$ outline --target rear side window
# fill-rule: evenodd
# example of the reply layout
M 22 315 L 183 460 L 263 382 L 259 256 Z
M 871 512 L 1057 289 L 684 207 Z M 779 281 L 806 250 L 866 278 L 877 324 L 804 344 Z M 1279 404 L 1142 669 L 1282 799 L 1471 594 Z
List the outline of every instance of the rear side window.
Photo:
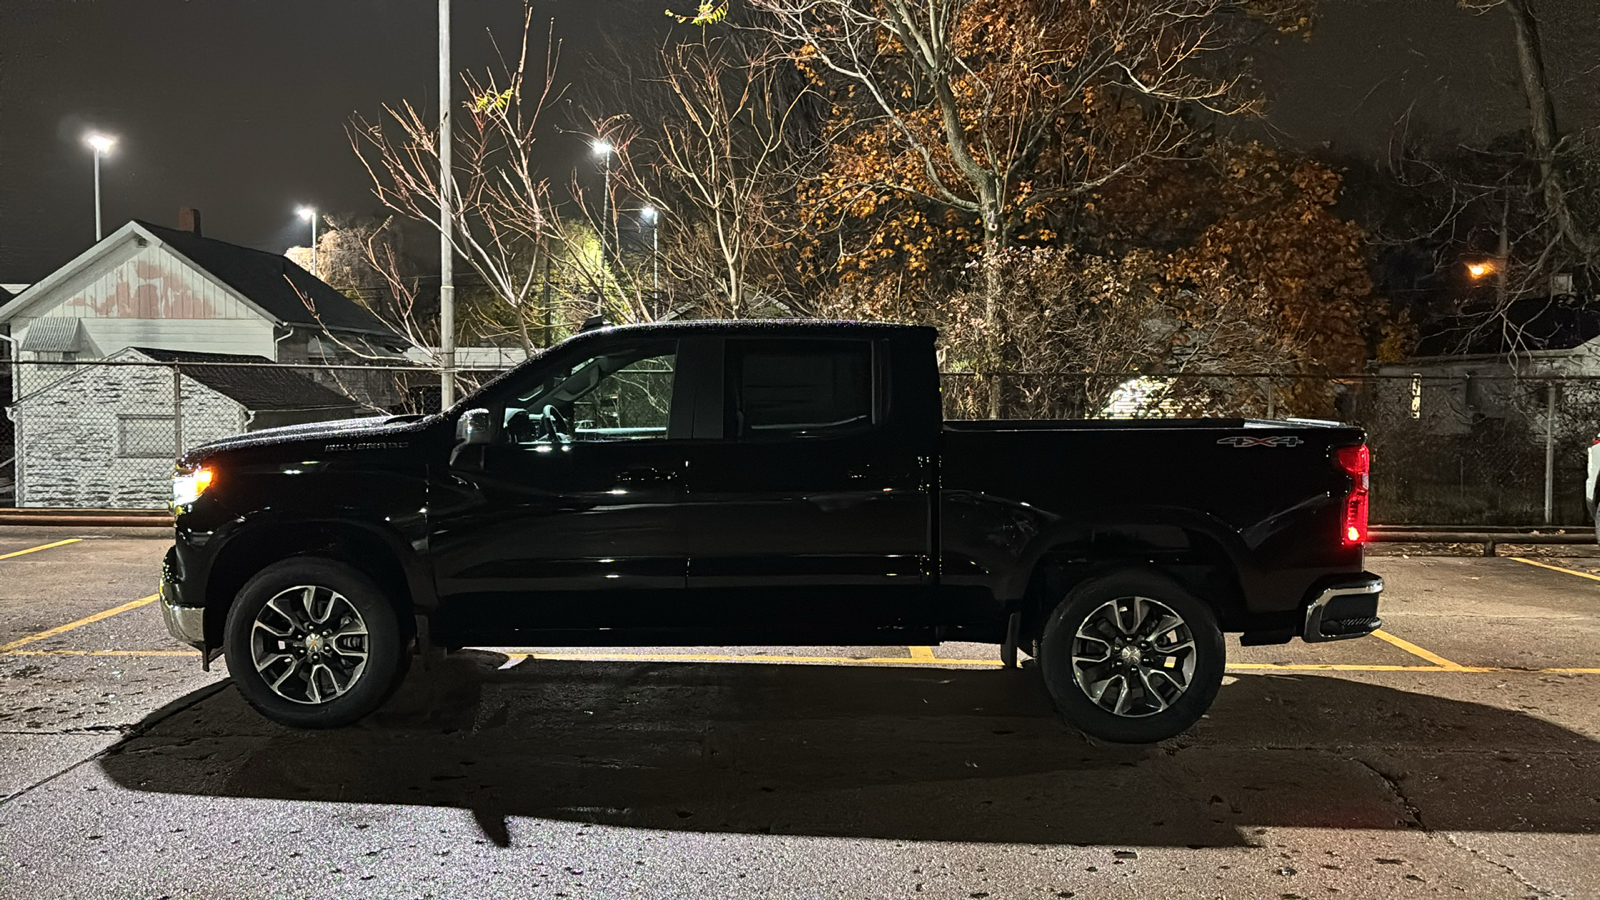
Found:
M 780 439 L 837 435 L 871 427 L 873 416 L 873 344 L 863 340 L 752 340 L 727 343 L 727 435 L 743 440 Z

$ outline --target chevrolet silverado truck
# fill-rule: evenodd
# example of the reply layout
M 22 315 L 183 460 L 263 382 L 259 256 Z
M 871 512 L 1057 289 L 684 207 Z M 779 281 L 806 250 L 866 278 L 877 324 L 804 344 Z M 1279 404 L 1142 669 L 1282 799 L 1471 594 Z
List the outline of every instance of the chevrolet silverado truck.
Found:
M 352 724 L 383 704 L 417 653 L 470 646 L 931 645 L 953 640 L 997 643 L 1008 667 L 1024 649 L 1068 723 L 1099 740 L 1159 741 L 1192 726 L 1212 704 L 1224 676 L 1226 631 L 1250 645 L 1354 638 L 1376 630 L 1381 579 L 1363 570 L 1369 459 L 1361 429 L 1312 420 L 944 421 L 933 329 L 906 325 L 769 320 L 596 327 L 540 353 L 440 414 L 363 419 L 263 430 L 195 448 L 178 461 L 172 489 L 177 538 L 161 569 L 160 602 L 169 631 L 211 661 L 220 651 L 242 696 L 269 720 L 314 729 Z

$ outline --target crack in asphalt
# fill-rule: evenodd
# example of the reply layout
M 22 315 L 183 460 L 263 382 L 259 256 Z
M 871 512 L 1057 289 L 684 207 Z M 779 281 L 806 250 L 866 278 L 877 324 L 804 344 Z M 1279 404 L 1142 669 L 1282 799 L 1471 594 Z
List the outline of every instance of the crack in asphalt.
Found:
M 224 678 L 214 684 L 202 688 L 182 700 L 172 703 L 135 725 L 126 727 L 123 740 L 104 748 L 97 752 L 0 799 L 0 810 L 4 809 L 7 805 L 83 766 L 105 756 L 126 740 L 145 733 L 167 719 L 187 710 L 219 693 L 231 684 L 231 679 Z M 48 732 L 27 732 L 38 734 L 51 734 Z
M 1379 777 L 1407 812 L 1407 828 L 1418 829 L 1430 835 L 1434 833 L 1425 825 L 1420 808 L 1407 796 L 1398 779 L 1391 776 L 1369 761 L 1359 756 L 1351 756 L 1350 760 L 1364 767 Z
M 1441 833 L 1440 835 L 1448 845 L 1471 855 L 1503 871 L 1512 877 L 1525 888 L 1533 892 L 1538 898 L 1552 898 L 1552 900 L 1563 900 L 1564 896 L 1548 889 L 1540 887 L 1529 880 L 1513 866 L 1492 857 L 1480 850 L 1461 843 L 1452 833 Z

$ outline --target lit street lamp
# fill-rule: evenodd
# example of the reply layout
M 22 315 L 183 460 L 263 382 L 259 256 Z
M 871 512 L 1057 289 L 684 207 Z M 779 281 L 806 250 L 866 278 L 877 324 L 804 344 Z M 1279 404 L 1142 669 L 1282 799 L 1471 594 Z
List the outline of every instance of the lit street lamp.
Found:
M 652 268 L 652 278 L 653 290 L 659 294 L 658 240 L 658 210 L 652 205 L 647 205 L 641 211 L 641 218 L 651 226 L 652 248 L 651 256 Z
M 1479 280 L 1492 273 L 1497 269 L 1494 263 L 1486 261 L 1476 261 L 1467 264 L 1467 271 L 1471 278 L 1475 280 Z
M 311 229 L 311 273 L 317 277 L 317 265 L 316 261 L 317 251 L 317 213 L 314 207 L 307 206 L 300 206 L 297 210 L 297 214 L 304 220 L 310 223 Z
M 115 138 L 104 134 L 92 132 L 85 136 L 85 143 L 94 150 L 94 188 L 96 241 L 98 242 L 103 236 L 101 204 L 100 174 L 100 161 L 102 156 L 108 154 L 116 142 Z
M 601 158 L 603 162 L 603 209 L 600 236 L 602 272 L 602 286 L 596 312 L 600 315 L 604 315 L 604 274 L 608 265 L 609 245 L 607 223 L 610 218 L 609 201 L 610 192 L 609 183 L 610 160 L 615 148 L 613 144 L 604 138 L 599 138 L 592 142 L 591 148 L 594 155 Z

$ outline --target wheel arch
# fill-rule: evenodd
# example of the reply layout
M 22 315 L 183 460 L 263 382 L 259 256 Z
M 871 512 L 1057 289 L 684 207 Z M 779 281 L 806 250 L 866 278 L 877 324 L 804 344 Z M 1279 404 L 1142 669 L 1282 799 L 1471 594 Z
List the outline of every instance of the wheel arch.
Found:
M 1040 543 L 1028 568 L 1027 584 L 1011 610 L 1022 614 L 1022 635 L 1039 637 L 1051 612 L 1074 587 L 1084 581 L 1121 568 L 1138 568 L 1159 573 L 1172 579 L 1210 606 L 1224 632 L 1242 630 L 1249 614 L 1236 560 L 1220 539 L 1203 529 L 1184 525 L 1158 526 L 1129 524 L 1094 527 L 1059 533 Z
M 406 553 L 399 536 L 374 527 L 346 522 L 325 521 L 315 522 L 255 522 L 230 535 L 212 561 L 205 584 L 205 628 L 207 644 L 220 648 L 228 611 L 238 593 L 253 576 L 274 563 L 297 556 L 321 557 L 351 566 L 373 580 L 394 606 L 403 634 L 408 640 L 415 632 L 415 610 L 420 604 L 414 580 L 405 562 Z

